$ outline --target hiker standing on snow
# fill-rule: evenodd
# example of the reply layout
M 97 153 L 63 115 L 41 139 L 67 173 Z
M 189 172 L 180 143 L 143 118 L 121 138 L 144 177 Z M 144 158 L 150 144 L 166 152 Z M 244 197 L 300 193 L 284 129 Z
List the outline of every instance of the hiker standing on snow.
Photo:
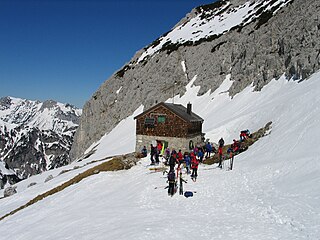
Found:
M 165 161 L 165 165 L 168 165 L 168 163 L 170 156 L 170 151 L 169 147 L 167 147 L 164 154 Z
M 203 161 L 204 154 L 202 148 L 199 148 L 198 154 L 197 155 L 200 162 L 201 164 Z
M 157 145 L 156 158 L 156 163 L 159 163 L 159 157 L 162 156 L 162 151 L 163 145 L 161 141 L 157 141 Z
M 191 158 L 191 166 L 192 172 L 191 177 L 193 178 L 197 178 L 198 174 L 197 173 L 199 162 L 194 153 L 193 152 L 190 154 Z
M 158 166 L 160 160 L 159 159 L 159 151 L 155 146 L 155 161 Z
M 218 143 L 219 143 L 218 153 L 219 155 L 219 163 L 218 167 L 222 168 L 222 153 L 223 155 L 222 149 L 224 145 L 224 143 L 225 143 L 223 138 L 221 136 L 221 138 Z
M 183 155 L 180 149 L 178 152 L 178 154 L 177 159 L 179 163 L 179 167 L 182 163 L 183 159 Z
M 150 148 L 150 154 L 151 160 L 150 158 L 151 162 L 151 165 L 154 165 L 154 157 L 156 153 L 156 147 L 154 147 L 151 143 Z
M 177 179 L 179 174 L 179 173 L 181 170 L 181 165 L 183 162 L 183 156 L 181 150 L 179 150 L 177 156 L 177 161 L 178 165 L 177 170 Z
M 212 146 L 209 142 L 205 145 L 205 149 L 206 153 L 205 158 L 210 158 L 210 157 L 212 150 Z
M 191 160 L 189 154 L 185 153 L 184 156 L 184 161 L 186 165 L 187 174 L 190 174 L 190 166 Z
M 177 162 L 176 155 L 176 154 L 177 153 L 173 152 L 170 157 L 169 162 L 170 172 L 173 171 L 174 171 L 175 166 Z

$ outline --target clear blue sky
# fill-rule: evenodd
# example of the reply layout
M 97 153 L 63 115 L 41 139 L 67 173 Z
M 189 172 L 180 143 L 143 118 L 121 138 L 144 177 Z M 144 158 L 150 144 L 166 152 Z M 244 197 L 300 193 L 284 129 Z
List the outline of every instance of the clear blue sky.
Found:
M 41 101 L 51 99 L 64 103 L 69 103 L 81 108 L 85 103 L 104 81 L 131 59 L 136 51 L 144 47 L 169 30 L 194 7 L 214 2 L 213 0 L 90 0 L 0 0 L 0 97 L 9 96 Z

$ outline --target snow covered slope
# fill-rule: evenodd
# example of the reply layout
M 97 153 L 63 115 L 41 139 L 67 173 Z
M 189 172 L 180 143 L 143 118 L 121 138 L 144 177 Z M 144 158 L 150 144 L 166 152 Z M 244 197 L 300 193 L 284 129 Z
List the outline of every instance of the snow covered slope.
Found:
M 21 178 L 25 178 L 31 175 L 59 166 L 66 164 L 68 161 L 68 152 L 70 150 L 74 133 L 77 128 L 81 110 L 67 104 L 58 103 L 51 100 L 43 102 L 28 100 L 10 97 L 5 97 L 0 99 L 0 153 L 1 161 L 5 162 L 9 168 L 15 171 Z
M 151 173 L 148 168 L 149 158 L 143 159 L 140 164 L 127 171 L 99 173 L 67 188 L 63 191 L 42 200 L 0 221 L 0 236 L 4 239 L 140 239 L 217 239 L 235 240 L 278 239 L 284 240 L 301 239 L 319 240 L 320 235 L 320 169 L 318 141 L 320 134 L 319 122 L 320 116 L 320 71 L 303 82 L 288 81 L 283 77 L 276 81 L 272 81 L 259 92 L 255 92 L 249 87 L 231 99 L 227 93 L 232 81 L 232 76 L 228 76 L 220 87 L 216 91 L 197 96 L 200 87 L 193 84 L 197 76 L 194 76 L 186 88 L 186 94 L 180 97 L 175 95 L 174 102 L 184 104 L 190 101 L 195 112 L 205 119 L 204 126 L 206 137 L 215 142 L 223 136 L 228 144 L 239 135 L 239 131 L 245 128 L 254 131 L 272 121 L 272 128 L 271 132 L 235 158 L 234 170 L 226 172 L 226 167 L 221 170 L 212 166 L 200 165 L 197 182 L 193 182 L 185 175 L 189 182 L 185 186 L 185 191 L 196 191 L 191 199 L 176 195 L 168 197 L 165 188 L 167 179 L 160 173 Z M 88 159 L 32 177 L 17 184 L 18 193 L 8 198 L 0 199 L 0 217 L 24 204 L 34 197 L 62 183 L 91 166 L 80 167 L 84 164 L 110 155 L 134 151 L 135 139 L 134 116 L 142 111 L 142 106 L 136 110 L 135 114 L 122 121 L 114 130 L 92 146 L 96 151 Z M 43 182 L 49 174 L 55 176 L 50 182 Z M 60 171 L 67 169 L 75 169 L 59 175 Z M 26 188 L 31 182 L 38 183 L 32 187 Z

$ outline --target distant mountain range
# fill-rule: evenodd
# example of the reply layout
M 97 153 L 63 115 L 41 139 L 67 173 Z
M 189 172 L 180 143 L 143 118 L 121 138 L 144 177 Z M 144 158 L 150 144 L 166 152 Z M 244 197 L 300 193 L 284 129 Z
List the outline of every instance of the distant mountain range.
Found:
M 12 175 L 8 180 L 13 179 L 13 181 L 26 178 L 32 175 L 40 173 L 47 170 L 68 164 L 70 162 L 69 153 L 73 141 L 73 137 L 78 125 L 82 110 L 68 104 L 64 104 L 49 100 L 44 102 L 8 97 L 0 98 L 0 153 L 1 175 Z M 15 173 L 16 177 L 12 177 Z

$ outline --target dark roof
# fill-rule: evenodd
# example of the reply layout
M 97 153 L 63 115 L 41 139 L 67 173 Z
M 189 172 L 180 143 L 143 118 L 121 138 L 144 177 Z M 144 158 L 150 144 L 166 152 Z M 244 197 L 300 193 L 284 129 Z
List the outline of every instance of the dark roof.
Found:
M 133 118 L 135 119 L 143 115 L 148 112 L 152 111 L 153 109 L 157 108 L 161 105 L 165 107 L 173 112 L 179 116 L 183 119 L 189 122 L 203 122 L 204 120 L 199 116 L 193 112 L 191 110 L 191 114 L 188 114 L 187 112 L 187 108 L 180 104 L 166 103 L 162 102 L 158 104 L 140 114 Z

